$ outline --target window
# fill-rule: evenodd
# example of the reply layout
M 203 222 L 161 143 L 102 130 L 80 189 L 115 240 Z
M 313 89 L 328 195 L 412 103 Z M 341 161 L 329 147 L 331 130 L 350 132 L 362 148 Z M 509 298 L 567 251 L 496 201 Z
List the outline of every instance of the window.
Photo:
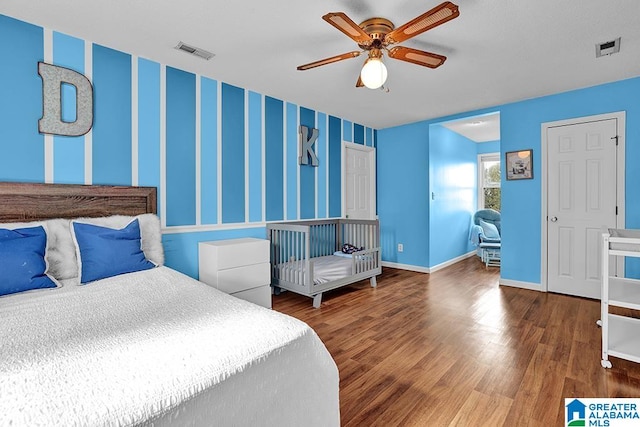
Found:
M 492 153 L 490 154 L 483 154 L 478 156 L 478 169 L 479 173 L 478 182 L 478 209 L 493 209 L 500 212 L 501 204 L 501 190 L 500 186 L 501 182 L 500 153 Z

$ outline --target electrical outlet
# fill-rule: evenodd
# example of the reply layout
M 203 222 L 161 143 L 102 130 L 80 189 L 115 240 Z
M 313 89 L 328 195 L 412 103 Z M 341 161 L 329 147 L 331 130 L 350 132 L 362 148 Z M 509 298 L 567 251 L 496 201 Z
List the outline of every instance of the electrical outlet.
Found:
M 399 252 L 403 252 L 403 244 L 399 243 L 397 246 L 397 251 Z

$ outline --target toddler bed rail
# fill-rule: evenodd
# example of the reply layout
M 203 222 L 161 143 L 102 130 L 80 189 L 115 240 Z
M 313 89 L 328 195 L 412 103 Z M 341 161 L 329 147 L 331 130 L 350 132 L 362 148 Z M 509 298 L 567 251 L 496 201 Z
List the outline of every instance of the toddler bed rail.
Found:
M 369 278 L 372 287 L 376 287 L 376 275 L 381 273 L 381 259 L 379 225 L 378 220 L 332 219 L 300 222 L 280 223 L 271 223 L 267 225 L 267 232 L 271 245 L 271 282 L 276 292 L 282 288 L 313 298 L 313 307 L 320 307 L 323 292 L 363 280 Z M 353 247 L 353 253 L 347 254 L 340 252 L 345 243 Z

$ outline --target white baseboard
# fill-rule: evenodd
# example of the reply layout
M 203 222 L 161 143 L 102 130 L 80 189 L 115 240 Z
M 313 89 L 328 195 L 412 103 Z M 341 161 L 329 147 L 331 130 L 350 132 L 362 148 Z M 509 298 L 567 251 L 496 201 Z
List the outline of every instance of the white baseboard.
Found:
M 472 251 L 457 257 L 444 262 L 435 266 L 429 268 L 429 272 L 432 273 L 447 267 L 465 259 L 476 255 L 476 250 Z
M 545 292 L 541 284 L 513 280 L 500 278 L 499 280 L 499 284 L 505 286 L 520 288 L 538 291 L 541 292 Z
M 404 264 L 397 263 L 385 261 L 382 261 L 381 264 L 384 267 L 395 268 L 405 270 L 418 272 L 425 273 L 432 273 L 442 269 L 458 262 L 462 260 L 470 257 L 476 255 L 476 250 L 462 255 L 437 265 L 433 267 L 427 267 Z
M 418 272 L 423 273 L 428 273 L 430 272 L 428 267 L 417 266 L 404 264 L 394 263 L 392 262 L 382 261 L 381 264 L 382 267 L 386 267 L 399 269 Z

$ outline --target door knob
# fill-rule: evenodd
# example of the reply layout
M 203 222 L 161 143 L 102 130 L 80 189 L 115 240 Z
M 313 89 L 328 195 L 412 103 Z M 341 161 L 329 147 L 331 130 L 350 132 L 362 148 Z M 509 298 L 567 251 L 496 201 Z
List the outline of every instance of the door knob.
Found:
M 552 222 L 557 222 L 558 218 L 554 216 L 555 217 L 551 217 L 550 220 Z

